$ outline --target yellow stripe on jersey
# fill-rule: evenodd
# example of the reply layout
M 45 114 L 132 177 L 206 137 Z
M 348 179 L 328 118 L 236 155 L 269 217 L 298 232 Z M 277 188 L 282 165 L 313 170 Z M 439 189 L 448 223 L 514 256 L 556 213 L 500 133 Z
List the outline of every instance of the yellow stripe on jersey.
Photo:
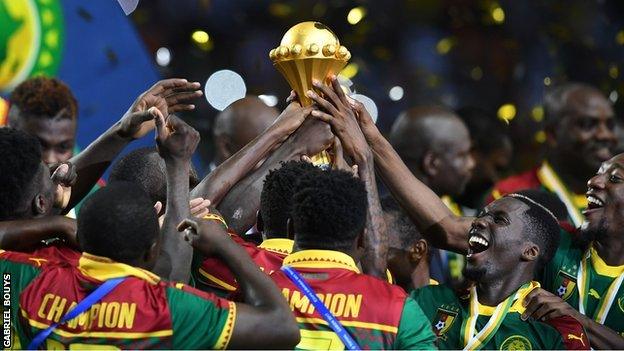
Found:
M 212 282 L 216 284 L 220 287 L 228 291 L 235 291 L 238 289 L 213 275 L 210 274 L 203 269 L 199 267 L 199 273 L 204 277 Z
M 356 273 L 360 273 L 352 257 L 346 254 L 340 252 L 329 250 L 303 250 L 289 255 L 284 259 L 283 264 L 285 266 L 291 266 L 294 268 L 338 268 L 351 270 Z
M 353 327 L 357 327 L 367 329 L 378 330 L 393 333 L 398 333 L 398 327 L 389 325 L 374 323 L 363 322 L 357 321 L 347 321 L 341 320 L 340 323 L 344 326 Z M 296 320 L 299 323 L 317 324 L 328 325 L 328 324 L 324 319 L 318 318 L 313 318 L 297 317 Z
M 83 274 L 101 281 L 104 281 L 115 278 L 133 276 L 153 284 L 157 284 L 160 280 L 158 276 L 149 271 L 134 267 L 121 263 L 116 262 L 108 258 L 103 257 L 90 254 L 85 252 L 82 255 L 79 261 L 78 268 Z
M 234 328 L 236 320 L 237 313 L 236 312 L 236 303 L 229 301 L 229 309 L 227 318 L 223 329 L 213 348 L 214 349 L 226 349 L 230 341 Z
M 604 261 L 598 254 L 592 244 L 590 247 L 590 252 L 592 265 L 595 271 L 600 275 L 609 277 L 613 278 L 617 277 L 624 272 L 624 265 L 616 266 L 611 266 L 607 265 Z
M 268 251 L 287 255 L 292 253 L 292 249 L 294 244 L 294 241 L 290 239 L 280 238 L 274 238 L 270 239 L 265 239 L 258 247 Z

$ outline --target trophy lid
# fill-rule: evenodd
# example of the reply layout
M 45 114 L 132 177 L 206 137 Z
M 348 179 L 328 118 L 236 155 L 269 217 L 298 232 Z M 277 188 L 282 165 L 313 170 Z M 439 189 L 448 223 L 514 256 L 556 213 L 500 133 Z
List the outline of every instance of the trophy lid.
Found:
M 322 59 L 326 58 L 335 59 L 346 62 L 350 59 L 351 55 L 347 48 L 341 45 L 337 36 L 325 25 L 319 22 L 309 21 L 297 24 L 289 29 L 282 38 L 280 46 L 270 51 L 269 56 L 273 62 L 278 62 L 296 59 L 317 58 Z

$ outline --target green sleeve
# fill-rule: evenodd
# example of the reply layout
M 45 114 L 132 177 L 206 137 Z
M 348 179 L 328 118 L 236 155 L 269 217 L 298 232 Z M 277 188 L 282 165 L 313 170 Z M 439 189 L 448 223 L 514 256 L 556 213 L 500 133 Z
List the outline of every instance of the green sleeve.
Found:
M 394 347 L 396 349 L 407 349 L 411 350 L 436 349 L 435 342 L 436 338 L 432 331 L 430 322 L 424 314 L 418 303 L 409 296 L 405 302 L 398 330 L 396 341 Z
M 226 348 L 232 333 L 236 311 L 235 303 L 196 290 L 190 291 L 189 287 L 167 287 L 167 295 L 173 330 L 173 349 L 222 349 Z

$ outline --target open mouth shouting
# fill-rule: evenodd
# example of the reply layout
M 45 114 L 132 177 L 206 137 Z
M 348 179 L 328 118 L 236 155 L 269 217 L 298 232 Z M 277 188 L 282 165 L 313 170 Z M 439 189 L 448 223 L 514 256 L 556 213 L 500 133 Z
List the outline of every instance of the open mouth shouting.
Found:
M 583 213 L 586 216 L 591 213 L 599 210 L 603 208 L 604 206 L 604 201 L 594 194 L 592 193 L 587 193 L 587 197 L 588 203 L 587 209 L 584 210 Z
M 472 228 L 469 233 L 469 237 L 468 242 L 469 246 L 467 255 L 466 256 L 467 258 L 471 258 L 476 255 L 487 250 L 490 244 L 490 240 L 482 234 L 477 232 L 476 228 Z

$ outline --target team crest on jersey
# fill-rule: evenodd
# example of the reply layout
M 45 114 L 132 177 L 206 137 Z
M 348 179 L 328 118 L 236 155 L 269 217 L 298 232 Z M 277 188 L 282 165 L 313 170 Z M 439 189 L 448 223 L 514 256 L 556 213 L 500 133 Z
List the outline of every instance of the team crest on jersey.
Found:
M 532 350 L 532 346 L 530 342 L 526 337 L 519 335 L 513 335 L 504 340 L 499 350 L 528 350 L 526 351 Z
M 618 305 L 621 311 L 624 313 L 624 296 L 623 296 L 619 298 L 618 299 Z
M 453 324 L 457 317 L 457 313 L 443 308 L 438 308 L 436 316 L 434 320 L 433 327 L 434 332 L 438 337 L 444 335 Z
M 570 297 L 575 290 L 576 284 L 576 278 L 563 271 L 560 270 L 558 274 L 558 278 L 561 282 L 559 286 L 556 291 L 557 295 L 565 301 Z

